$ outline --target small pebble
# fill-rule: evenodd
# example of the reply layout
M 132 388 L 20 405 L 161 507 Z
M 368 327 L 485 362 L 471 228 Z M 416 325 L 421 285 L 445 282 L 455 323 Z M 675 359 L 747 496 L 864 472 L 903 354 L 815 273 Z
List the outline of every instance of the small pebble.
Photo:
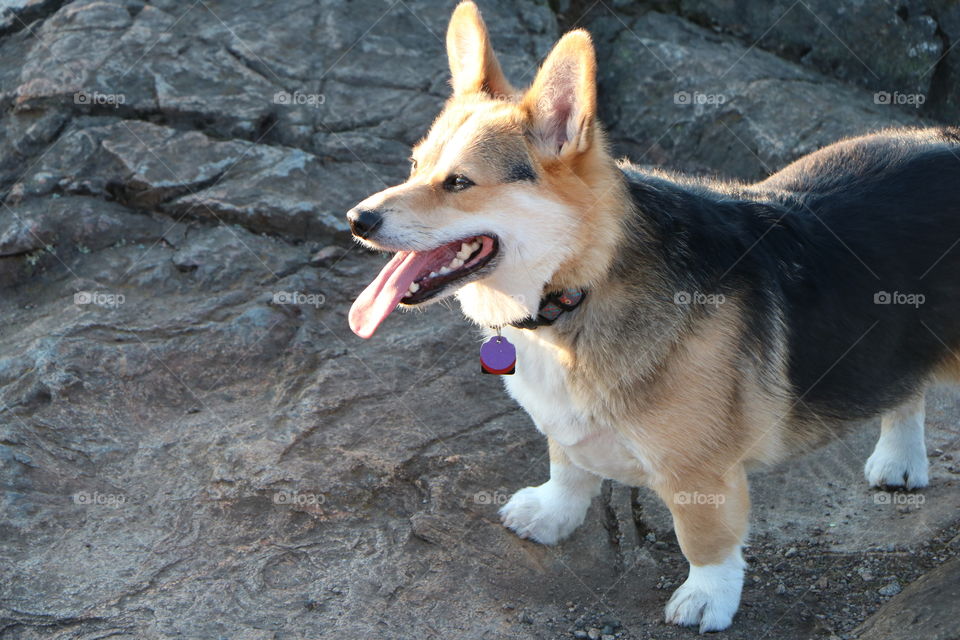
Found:
M 797 555 L 798 551 L 795 547 L 791 547 L 785 552 L 784 557 L 787 558 L 791 558 Z
M 646 540 L 651 543 L 656 542 L 657 538 L 654 532 L 649 532 L 645 537 Z
M 312 266 L 318 266 L 330 261 L 334 258 L 339 257 L 344 251 L 339 247 L 331 245 L 323 248 L 311 256 L 309 263 Z
M 609 627 L 614 630 L 608 633 L 612 633 L 618 629 L 622 626 L 620 620 L 611 616 L 601 618 L 601 622 L 605 627 Z
M 573 634 L 574 637 L 580 639 L 586 639 L 589 637 L 586 631 L 582 630 L 575 630 Z
M 783 583 L 779 583 L 775 589 L 775 593 L 778 595 L 782 595 L 786 594 L 787 590 L 784 584 Z
M 518 617 L 519 623 L 531 625 L 535 622 L 532 617 L 528 612 L 524 611 L 524 612 L 520 613 Z
M 877 590 L 879 594 L 886 597 L 891 597 L 900 593 L 902 589 L 898 581 L 894 581 Z
M 600 640 L 601 633 L 599 629 L 594 628 L 590 628 L 587 632 L 587 637 L 591 640 Z

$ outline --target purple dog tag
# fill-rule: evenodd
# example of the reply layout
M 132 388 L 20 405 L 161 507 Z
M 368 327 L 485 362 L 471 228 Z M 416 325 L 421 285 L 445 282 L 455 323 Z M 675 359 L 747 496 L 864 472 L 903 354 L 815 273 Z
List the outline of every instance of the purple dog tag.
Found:
M 516 357 L 516 349 L 507 339 L 501 336 L 494 336 L 482 345 L 480 351 L 480 357 L 481 369 L 483 373 L 498 375 L 511 375 L 515 373 Z

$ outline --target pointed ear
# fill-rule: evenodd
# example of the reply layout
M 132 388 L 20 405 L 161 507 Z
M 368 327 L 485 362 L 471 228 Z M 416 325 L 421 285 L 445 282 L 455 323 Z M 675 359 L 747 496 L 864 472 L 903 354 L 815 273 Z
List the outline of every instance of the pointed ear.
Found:
M 547 58 L 522 102 L 530 120 L 530 131 L 533 141 L 547 155 L 561 156 L 585 152 L 593 142 L 596 130 L 596 64 L 594 48 L 589 34 L 583 30 L 576 30 L 568 33 L 559 41 Z
M 485 92 L 493 96 L 505 96 L 513 94 L 515 90 L 506 79 L 493 51 L 485 25 L 474 2 L 465 1 L 460 3 L 454 11 L 448 29 L 446 39 L 448 58 L 452 76 L 452 83 L 455 95 L 480 92 Z

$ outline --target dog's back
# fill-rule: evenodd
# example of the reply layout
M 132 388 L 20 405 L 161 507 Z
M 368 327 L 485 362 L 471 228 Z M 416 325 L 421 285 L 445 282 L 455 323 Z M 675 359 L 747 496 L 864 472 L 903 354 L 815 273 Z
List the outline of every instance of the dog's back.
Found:
M 955 130 L 931 130 L 887 132 L 837 143 L 799 161 L 757 186 L 777 189 L 788 212 L 782 228 L 802 240 L 776 243 L 776 259 L 796 264 L 781 271 L 780 285 L 788 328 L 790 377 L 794 390 L 804 398 L 797 406 L 834 417 L 850 418 L 871 416 L 897 405 L 922 388 L 933 373 L 957 358 L 954 354 L 960 346 L 960 174 L 960 148 Z
M 661 263 L 671 266 L 662 298 L 669 299 L 672 290 L 713 292 L 743 300 L 747 326 L 762 355 L 777 352 L 776 340 L 786 339 L 787 383 L 798 419 L 848 419 L 870 417 L 897 405 L 921 389 L 934 373 L 950 373 L 960 345 L 960 168 L 960 136 L 955 129 L 893 130 L 837 143 L 801 159 L 763 181 L 747 187 L 670 179 L 626 168 L 634 204 L 642 219 L 628 253 L 651 251 L 648 235 Z M 621 255 L 621 264 L 642 264 L 646 261 Z M 623 273 L 639 283 L 642 273 Z M 785 332 L 777 332 L 775 324 L 784 323 Z

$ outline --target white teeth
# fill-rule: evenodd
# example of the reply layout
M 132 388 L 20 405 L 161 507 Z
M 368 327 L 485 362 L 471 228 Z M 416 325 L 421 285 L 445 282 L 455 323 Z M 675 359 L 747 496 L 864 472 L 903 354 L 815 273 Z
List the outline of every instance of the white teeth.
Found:
M 463 259 L 456 258 L 448 265 L 453 269 L 454 269 L 462 267 L 464 263 Z
M 432 278 L 437 276 L 438 275 L 437 272 L 433 271 L 435 272 L 431 272 L 428 277 L 430 277 Z
M 475 241 L 468 246 L 469 250 L 471 254 L 481 247 L 481 243 L 477 241 Z
M 462 243 L 461 246 L 459 254 L 458 252 L 458 257 L 462 254 L 469 256 L 471 252 L 470 247 L 470 245 L 466 243 Z
M 410 284 L 409 289 L 408 289 L 410 293 L 415 293 L 420 289 L 420 285 L 418 283 L 414 282 Z
M 452 271 L 449 267 L 445 266 L 440 268 L 439 274 L 444 275 L 451 272 Z
M 464 249 L 456 254 L 456 258 L 462 262 L 466 260 L 472 254 L 468 249 Z M 463 246 L 466 247 L 466 245 Z

